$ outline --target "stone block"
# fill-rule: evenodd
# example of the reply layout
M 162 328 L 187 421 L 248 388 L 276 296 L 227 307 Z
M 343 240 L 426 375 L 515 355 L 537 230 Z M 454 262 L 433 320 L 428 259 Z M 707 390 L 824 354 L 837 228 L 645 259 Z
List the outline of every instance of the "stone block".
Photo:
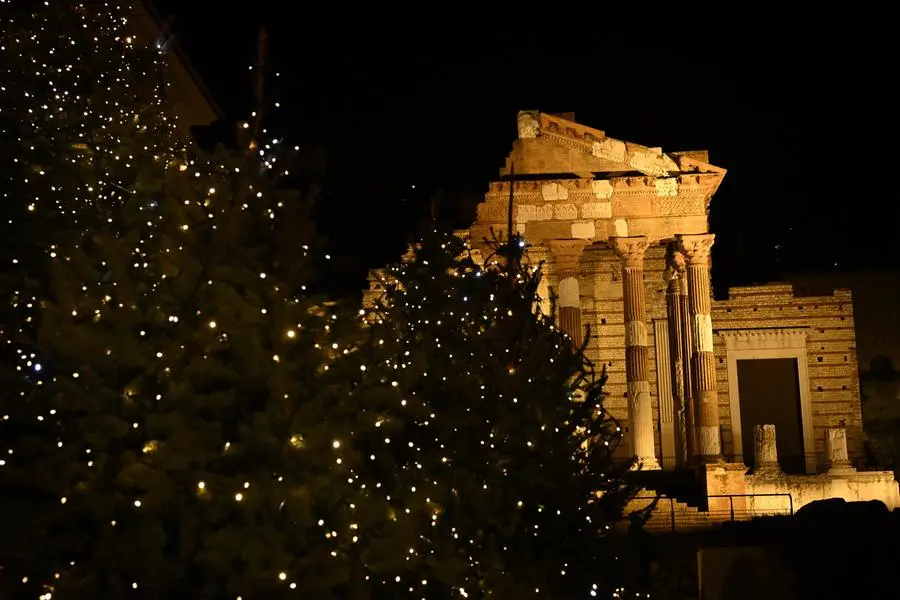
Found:
M 599 199 L 607 199 L 611 198 L 614 192 L 613 186 L 609 180 L 595 180 L 591 182 L 592 191 L 594 196 Z
M 557 220 L 573 220 L 578 218 L 578 211 L 575 204 L 571 203 L 566 203 L 562 204 L 552 204 L 554 213 L 553 217 Z
M 541 195 L 544 201 L 548 202 L 568 199 L 569 194 L 567 188 L 563 185 L 559 183 L 553 182 L 541 186 Z
M 581 217 L 585 219 L 609 219 L 612 215 L 612 204 L 609 202 L 593 202 L 589 203 L 585 203 L 580 206 L 581 210 Z
M 571 224 L 571 237 L 577 239 L 593 239 L 596 233 L 594 221 L 578 221 Z

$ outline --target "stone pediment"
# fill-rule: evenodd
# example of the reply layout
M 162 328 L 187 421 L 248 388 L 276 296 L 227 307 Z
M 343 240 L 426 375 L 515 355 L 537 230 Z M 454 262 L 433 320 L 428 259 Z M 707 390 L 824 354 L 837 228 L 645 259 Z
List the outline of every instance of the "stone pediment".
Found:
M 725 170 L 707 163 L 705 151 L 666 153 L 660 148 L 653 148 L 609 137 L 603 131 L 585 126 L 563 117 L 536 111 L 520 111 L 518 115 L 518 137 L 500 175 L 508 176 L 514 165 L 516 175 L 529 175 L 570 174 L 591 179 L 596 173 L 645 175 L 657 177 L 668 177 L 682 173 L 713 173 L 724 177 Z

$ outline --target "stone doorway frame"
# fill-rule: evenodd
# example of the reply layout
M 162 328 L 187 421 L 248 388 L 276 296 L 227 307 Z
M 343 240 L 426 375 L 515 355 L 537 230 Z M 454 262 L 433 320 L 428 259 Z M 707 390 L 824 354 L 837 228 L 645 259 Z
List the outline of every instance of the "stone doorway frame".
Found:
M 716 333 L 725 340 L 732 439 L 732 449 L 736 462 L 743 462 L 743 446 L 737 364 L 739 360 L 766 359 L 793 359 L 797 361 L 797 368 L 801 415 L 801 424 L 807 473 L 814 474 L 817 469 L 813 429 L 807 354 L 807 339 L 810 328 L 772 328 L 770 329 L 745 329 L 717 330 Z

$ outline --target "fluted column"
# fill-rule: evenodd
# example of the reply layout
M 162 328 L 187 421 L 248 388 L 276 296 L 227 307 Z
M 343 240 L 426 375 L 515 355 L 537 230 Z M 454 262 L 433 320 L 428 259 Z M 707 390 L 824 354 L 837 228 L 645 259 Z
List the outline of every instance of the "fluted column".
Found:
M 670 363 L 671 363 L 671 383 L 673 394 L 673 407 L 675 415 L 675 430 L 676 466 L 686 466 L 688 459 L 688 432 L 690 428 L 690 422 L 686 413 L 685 375 L 686 365 L 682 316 L 681 273 L 683 269 L 683 258 L 670 243 L 667 254 L 667 267 L 665 273 L 667 284 L 666 300 Z M 678 264 L 681 258 L 681 270 Z
M 584 337 L 581 309 L 579 281 L 581 258 L 586 242 L 582 240 L 555 240 L 550 242 L 551 250 L 553 257 L 553 269 L 558 286 L 557 315 L 559 328 L 571 338 L 576 345 L 580 345 Z
M 696 426 L 697 454 L 704 463 L 721 461 L 721 451 L 718 404 L 711 315 L 710 251 L 714 241 L 714 234 L 679 235 L 680 246 L 685 258 L 690 308 L 692 336 L 692 369 Z
M 693 334 L 691 323 L 691 312 L 688 291 L 688 286 L 684 255 L 678 250 L 675 261 L 677 267 L 680 299 L 679 304 L 679 322 L 681 331 L 682 357 L 682 368 L 686 438 L 687 457 L 689 462 L 693 461 L 698 452 L 698 442 L 696 437 L 694 395 L 694 380 L 692 360 Z
M 643 275 L 643 262 L 648 243 L 647 237 L 614 237 L 609 239 L 622 261 L 624 302 L 626 375 L 628 395 L 628 412 L 632 449 L 638 461 L 637 466 L 645 470 L 659 469 L 660 465 L 655 454 L 652 407 L 650 395 L 645 298 Z

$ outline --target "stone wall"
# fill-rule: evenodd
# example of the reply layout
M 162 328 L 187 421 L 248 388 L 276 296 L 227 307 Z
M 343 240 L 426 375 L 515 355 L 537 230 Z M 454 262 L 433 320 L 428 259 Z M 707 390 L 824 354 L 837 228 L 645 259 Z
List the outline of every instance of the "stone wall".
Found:
M 892 472 L 878 471 L 850 473 L 836 476 L 827 474 L 793 476 L 789 475 L 746 475 L 746 493 L 751 495 L 747 500 L 748 510 L 755 516 L 762 516 L 770 514 L 784 514 L 786 502 L 790 496 L 790 507 L 794 512 L 805 505 L 818 500 L 841 498 L 849 502 L 878 500 L 884 503 L 890 511 L 900 507 L 900 493 Z
M 832 295 L 799 297 L 795 296 L 790 285 L 766 285 L 751 287 L 731 288 L 728 299 L 713 303 L 713 323 L 717 333 L 715 347 L 721 423 L 723 430 L 724 454 L 729 455 L 737 453 L 732 443 L 731 410 L 726 344 L 722 333 L 729 330 L 806 329 L 806 366 L 808 374 L 814 451 L 819 456 L 823 451 L 823 435 L 826 428 L 837 427 L 843 422 L 847 429 L 850 458 L 860 457 L 863 450 L 860 396 L 852 300 L 849 290 L 836 290 Z
M 861 372 L 865 374 L 871 370 L 873 360 L 889 360 L 896 370 L 900 370 L 900 273 L 894 272 L 875 271 L 862 273 L 799 273 L 788 275 L 796 294 L 802 296 L 820 295 L 835 289 L 851 289 L 856 317 L 857 352 Z

